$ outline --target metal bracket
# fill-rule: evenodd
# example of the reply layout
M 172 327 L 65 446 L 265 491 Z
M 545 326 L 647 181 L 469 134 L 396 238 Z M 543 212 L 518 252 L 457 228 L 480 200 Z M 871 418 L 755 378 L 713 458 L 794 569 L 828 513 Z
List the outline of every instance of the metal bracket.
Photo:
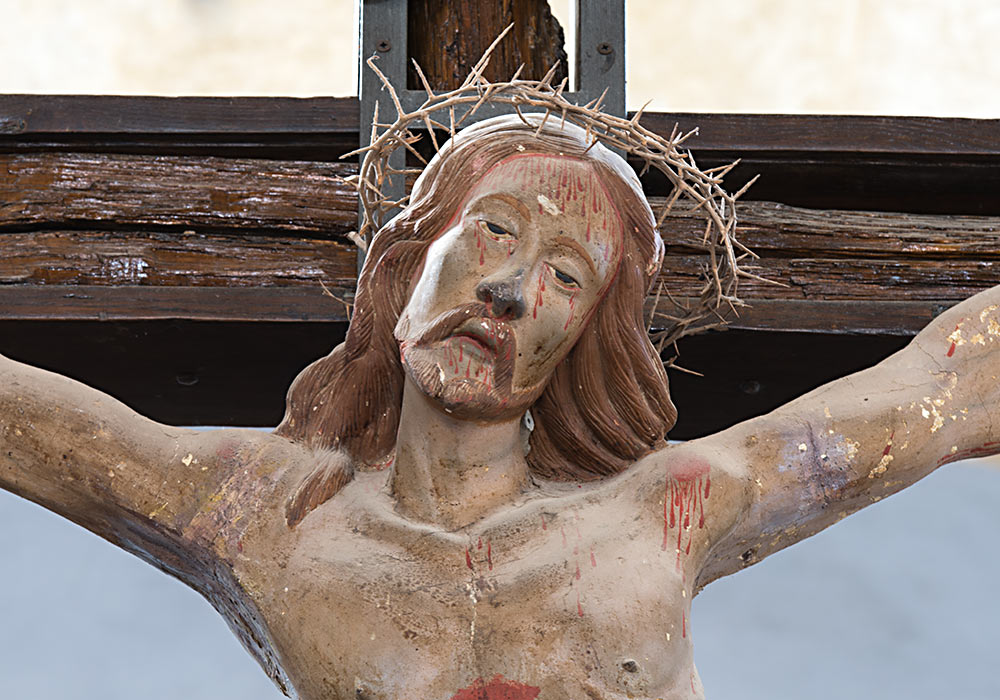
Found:
M 577 38 L 576 67 L 576 91 L 562 93 L 569 101 L 582 104 L 595 100 L 607 89 L 602 106 L 605 112 L 625 117 L 625 25 L 624 0 L 575 0 Z M 369 56 L 379 56 L 379 68 L 394 85 L 403 108 L 407 111 L 415 110 L 426 98 L 425 91 L 407 90 L 407 0 L 362 0 L 360 11 L 360 39 L 359 48 L 360 146 L 368 145 L 376 100 L 382 92 L 381 80 L 365 64 Z M 468 123 L 514 111 L 505 105 L 484 105 Z M 404 195 L 405 185 L 402 177 L 397 177 L 387 186 L 386 193 L 391 199 L 400 199 Z M 398 149 L 390 156 L 389 165 L 399 169 L 405 168 L 405 150 Z M 392 108 L 387 99 L 382 101 L 383 119 L 387 108 Z M 359 270 L 363 260 L 363 252 L 359 258 Z

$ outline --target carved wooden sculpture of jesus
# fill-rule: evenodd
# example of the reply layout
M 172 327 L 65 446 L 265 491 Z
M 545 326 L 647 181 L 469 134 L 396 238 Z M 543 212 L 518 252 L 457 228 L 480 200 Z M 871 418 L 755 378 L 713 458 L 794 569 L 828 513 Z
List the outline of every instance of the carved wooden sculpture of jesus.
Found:
M 691 600 L 705 584 L 752 564 L 913 483 L 947 461 L 998 451 L 1000 437 L 994 419 L 1000 363 L 1000 293 L 986 292 L 945 313 L 903 350 L 867 371 L 831 383 L 773 412 L 706 438 L 668 447 L 663 439 L 676 418 L 660 358 L 647 337 L 642 305 L 664 247 L 635 174 L 624 161 L 571 125 L 504 116 L 460 132 L 427 166 L 414 188 L 410 206 L 376 233 L 361 277 L 353 319 L 345 343 L 301 373 L 289 392 L 287 415 L 274 434 L 235 430 L 200 433 L 155 424 L 105 395 L 55 375 L 0 358 L 0 485 L 60 513 L 180 578 L 207 597 L 285 693 L 307 699 L 528 700 L 703 697 L 693 662 L 689 615 Z

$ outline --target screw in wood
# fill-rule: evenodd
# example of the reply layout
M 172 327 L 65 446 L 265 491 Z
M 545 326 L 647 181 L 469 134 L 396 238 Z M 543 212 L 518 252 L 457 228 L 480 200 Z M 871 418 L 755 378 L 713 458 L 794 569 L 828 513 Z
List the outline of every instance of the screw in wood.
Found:
M 391 41 L 384 39 L 379 41 L 376 45 L 376 50 L 379 52 L 387 52 L 391 50 L 392 46 Z
M 597 45 L 597 52 L 603 55 L 608 55 L 613 52 L 613 48 L 610 43 L 606 42 L 602 42 Z

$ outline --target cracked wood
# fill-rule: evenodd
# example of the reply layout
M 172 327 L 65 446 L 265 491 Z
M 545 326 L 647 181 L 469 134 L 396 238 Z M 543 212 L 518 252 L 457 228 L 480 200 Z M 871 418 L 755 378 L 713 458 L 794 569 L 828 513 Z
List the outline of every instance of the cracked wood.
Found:
M 86 287 L 144 286 L 145 310 L 156 293 L 169 317 L 201 318 L 202 310 L 184 307 L 205 295 L 180 289 L 218 287 L 212 313 L 217 317 L 246 318 L 246 292 L 224 301 L 229 288 L 255 288 L 260 309 L 281 309 L 276 318 L 286 318 L 293 293 L 278 300 L 277 287 L 319 291 L 321 281 L 339 298 L 349 300 L 354 285 L 355 251 L 343 237 L 356 224 L 356 197 L 340 178 L 354 172 L 354 164 L 170 156 L 37 153 L 30 155 L 0 155 L 0 286 L 4 300 L 0 316 L 7 318 L 91 318 L 99 297 L 113 305 L 106 312 L 121 318 L 147 318 L 128 296 L 86 292 Z M 749 280 L 740 292 L 755 307 L 740 314 L 739 327 L 913 332 L 948 305 L 990 286 L 1000 271 L 1000 218 L 803 209 L 770 202 L 741 203 L 741 239 L 760 254 L 759 273 L 785 287 Z M 696 245 L 704 226 L 699 216 L 677 211 L 664 226 L 667 254 L 662 274 L 663 290 L 674 296 L 688 295 L 702 272 Z M 22 286 L 81 285 L 79 290 L 20 292 Z M 307 318 L 329 317 L 325 299 L 302 310 Z M 47 309 L 42 299 L 65 300 Z M 86 297 L 90 299 L 86 312 L 78 303 Z

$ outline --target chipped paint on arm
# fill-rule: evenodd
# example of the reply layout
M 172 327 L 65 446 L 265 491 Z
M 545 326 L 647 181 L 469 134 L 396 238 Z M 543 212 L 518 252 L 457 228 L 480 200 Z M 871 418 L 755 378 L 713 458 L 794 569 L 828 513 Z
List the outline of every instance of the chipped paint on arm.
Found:
M 720 450 L 735 450 L 737 461 L 745 465 L 748 501 L 736 527 L 717 544 L 700 579 L 701 585 L 754 563 L 915 482 L 945 463 L 972 456 L 1000 453 L 1000 433 L 996 427 L 997 377 L 1000 373 L 1000 302 L 1000 291 L 991 290 L 962 303 L 939 317 L 905 348 L 874 367 L 830 383 L 770 413 L 694 443 Z

